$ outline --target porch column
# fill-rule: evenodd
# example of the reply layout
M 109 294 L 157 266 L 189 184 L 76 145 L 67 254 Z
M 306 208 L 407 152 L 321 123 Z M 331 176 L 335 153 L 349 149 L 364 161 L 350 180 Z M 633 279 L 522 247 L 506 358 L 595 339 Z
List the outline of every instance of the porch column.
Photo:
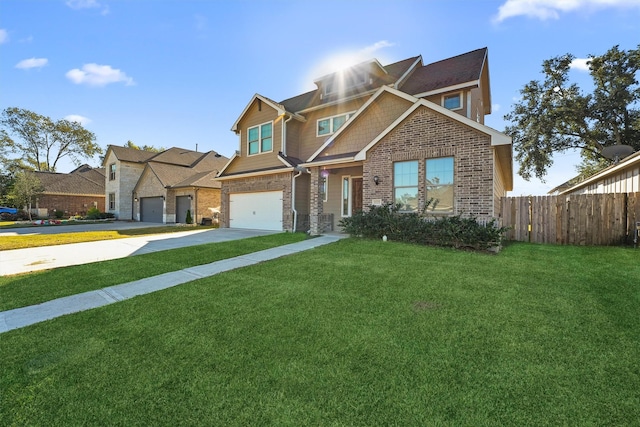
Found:
M 324 231 L 321 222 L 321 216 L 323 213 L 323 196 L 321 193 L 322 180 L 319 167 L 311 167 L 310 172 L 310 235 L 319 235 Z

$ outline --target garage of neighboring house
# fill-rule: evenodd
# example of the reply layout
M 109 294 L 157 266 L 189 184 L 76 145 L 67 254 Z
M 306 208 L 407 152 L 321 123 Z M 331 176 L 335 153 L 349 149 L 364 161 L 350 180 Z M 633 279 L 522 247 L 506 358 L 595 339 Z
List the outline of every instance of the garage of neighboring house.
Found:
M 140 207 L 141 221 L 148 222 L 163 223 L 163 197 L 145 197 L 140 199 Z
M 268 192 L 248 193 L 233 193 L 229 195 L 230 209 L 229 219 L 231 228 L 243 228 L 282 231 L 283 227 L 283 191 L 266 191 Z
M 187 212 L 190 208 L 191 201 L 189 196 L 176 196 L 176 223 L 183 223 L 183 224 L 187 222 Z M 193 215 L 192 218 L 193 221 Z

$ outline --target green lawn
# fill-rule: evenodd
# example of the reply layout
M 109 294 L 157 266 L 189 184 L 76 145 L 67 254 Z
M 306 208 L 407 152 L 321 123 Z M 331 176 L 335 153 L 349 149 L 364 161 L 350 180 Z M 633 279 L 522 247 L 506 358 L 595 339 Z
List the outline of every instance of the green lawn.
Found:
M 305 239 L 306 235 L 302 233 L 279 233 L 270 235 L 244 239 L 228 242 L 211 243 L 100 262 L 12 276 L 0 276 L 0 311 L 31 305 L 62 297 L 99 289 L 190 267 L 209 263 L 300 241 Z
M 531 425 L 620 426 L 638 425 L 640 406 L 640 251 L 634 249 L 570 247 L 522 244 L 508 245 L 498 256 L 388 242 L 347 239 L 317 249 L 200 280 L 162 291 L 0 335 L 0 425 L 73 425 L 374 426 L 527 426 Z

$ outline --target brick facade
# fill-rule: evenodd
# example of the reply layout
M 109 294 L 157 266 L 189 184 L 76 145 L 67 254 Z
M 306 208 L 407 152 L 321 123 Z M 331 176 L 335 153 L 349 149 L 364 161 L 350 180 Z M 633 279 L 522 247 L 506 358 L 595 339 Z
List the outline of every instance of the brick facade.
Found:
M 88 196 L 84 195 L 78 196 L 63 194 L 43 194 L 38 197 L 34 208 L 42 209 L 46 209 L 49 217 L 55 217 L 55 211 L 63 211 L 65 217 L 74 216 L 78 215 L 85 216 L 88 210 L 95 206 L 101 212 L 105 212 L 105 196 Z
M 422 107 L 413 113 L 369 151 L 367 160 L 363 166 L 363 207 L 370 206 L 373 199 L 381 199 L 383 203 L 393 203 L 393 163 L 399 161 L 418 160 L 419 186 L 419 210 L 425 205 L 425 160 L 430 158 L 447 157 L 454 157 L 454 214 L 489 219 L 496 215 L 493 190 L 494 158 L 489 136 L 448 118 L 432 110 Z M 379 185 L 374 185 L 373 178 L 376 174 L 380 179 Z
M 235 179 L 222 182 L 221 200 L 221 214 L 220 223 L 221 227 L 230 227 L 229 214 L 229 196 L 233 193 L 251 193 L 263 191 L 283 191 L 283 230 L 291 231 L 293 227 L 292 217 L 291 213 L 292 209 L 291 203 L 292 199 L 292 173 L 288 172 L 269 175 L 256 176 L 252 177 Z

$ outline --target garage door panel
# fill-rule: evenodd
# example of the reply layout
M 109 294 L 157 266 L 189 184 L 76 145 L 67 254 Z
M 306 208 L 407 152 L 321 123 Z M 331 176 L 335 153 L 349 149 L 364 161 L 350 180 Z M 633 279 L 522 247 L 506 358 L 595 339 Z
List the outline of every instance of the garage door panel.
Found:
M 283 191 L 268 191 L 270 192 L 246 193 L 235 193 L 230 195 L 230 227 L 235 228 L 244 228 L 282 231 L 283 203 Z
M 146 198 L 141 198 L 141 221 L 148 222 L 163 223 L 163 201 L 162 197 L 148 197 Z

